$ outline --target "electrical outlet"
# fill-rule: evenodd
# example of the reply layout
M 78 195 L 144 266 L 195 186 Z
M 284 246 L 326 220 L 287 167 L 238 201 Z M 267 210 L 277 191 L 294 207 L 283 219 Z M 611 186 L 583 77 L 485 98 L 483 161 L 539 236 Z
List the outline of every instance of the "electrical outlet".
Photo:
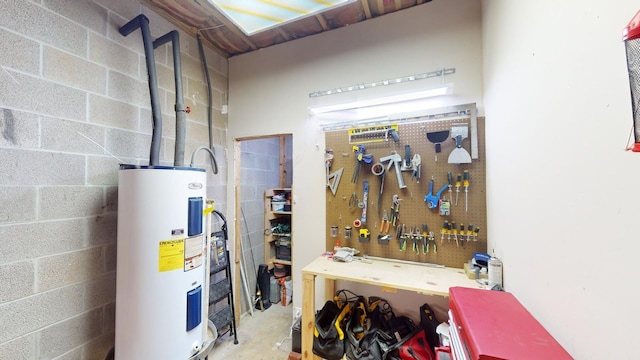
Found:
M 301 315 L 302 311 L 300 307 L 295 307 L 294 310 L 294 321 L 301 317 Z

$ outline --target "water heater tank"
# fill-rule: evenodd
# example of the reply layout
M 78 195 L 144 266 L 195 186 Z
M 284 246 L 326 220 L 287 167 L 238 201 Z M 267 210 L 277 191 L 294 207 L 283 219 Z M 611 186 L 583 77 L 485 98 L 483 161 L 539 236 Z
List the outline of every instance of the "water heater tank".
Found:
M 180 167 L 121 165 L 119 173 L 118 202 L 116 320 L 115 343 L 115 360 L 140 359 L 158 359 L 187 360 L 201 349 L 206 334 L 207 322 L 205 318 L 207 301 L 203 296 L 205 292 L 205 252 L 206 242 L 203 213 L 206 196 L 206 174 L 204 169 Z

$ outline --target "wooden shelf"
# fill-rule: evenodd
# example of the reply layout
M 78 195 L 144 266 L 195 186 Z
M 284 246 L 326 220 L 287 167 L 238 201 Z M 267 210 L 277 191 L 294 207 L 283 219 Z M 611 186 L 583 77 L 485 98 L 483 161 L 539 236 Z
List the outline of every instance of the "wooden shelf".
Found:
M 292 192 L 290 188 L 274 188 L 265 190 L 264 204 L 265 216 L 265 229 L 271 229 L 276 224 L 288 224 L 291 229 L 293 211 L 272 211 L 272 200 L 274 196 L 282 197 L 287 200 L 291 200 L 291 196 Z M 270 269 L 274 268 L 274 264 L 292 265 L 292 261 L 282 260 L 275 258 L 278 248 L 275 242 L 280 238 L 289 236 L 290 246 L 293 246 L 293 241 L 291 232 L 287 233 L 273 233 L 265 234 L 264 245 L 264 260 Z

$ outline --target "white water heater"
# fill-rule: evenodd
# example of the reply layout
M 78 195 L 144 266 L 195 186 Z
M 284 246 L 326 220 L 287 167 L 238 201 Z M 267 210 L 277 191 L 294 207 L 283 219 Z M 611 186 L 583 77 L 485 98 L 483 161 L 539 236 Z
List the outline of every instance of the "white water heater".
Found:
M 206 199 L 206 173 L 204 169 L 181 167 L 121 165 L 119 173 L 118 202 L 116 319 L 115 344 L 115 360 L 148 359 L 187 360 L 199 352 L 203 345 L 207 329 L 206 308 L 209 300 L 204 298 L 206 269 L 206 238 L 203 211 Z

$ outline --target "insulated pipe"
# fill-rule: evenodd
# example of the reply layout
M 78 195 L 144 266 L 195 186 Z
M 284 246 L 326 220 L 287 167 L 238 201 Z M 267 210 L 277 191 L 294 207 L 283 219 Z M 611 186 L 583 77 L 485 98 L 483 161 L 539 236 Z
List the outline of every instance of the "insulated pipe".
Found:
M 197 38 L 199 53 L 204 72 L 206 81 L 208 94 L 208 104 L 207 111 L 208 121 L 209 143 L 209 148 L 212 150 L 210 154 L 211 156 L 211 164 L 213 173 L 216 174 L 218 173 L 217 163 L 213 151 L 213 138 L 212 134 L 213 130 L 212 119 L 212 93 L 210 77 L 207 64 L 203 45 L 201 37 L 198 31 Z
M 186 111 L 183 96 L 183 91 L 181 65 L 181 60 L 179 34 L 175 29 L 157 39 L 153 43 L 153 47 L 154 49 L 170 41 L 172 42 L 172 47 L 174 70 L 175 92 L 175 105 L 174 107 L 176 115 L 176 133 L 174 157 L 174 166 L 184 166 L 184 159 L 186 132 Z
M 153 49 L 153 44 L 150 33 L 149 26 L 149 19 L 142 13 L 121 27 L 118 31 L 125 37 L 138 28 L 140 28 L 142 36 L 148 74 L 148 82 L 150 94 L 153 123 L 153 127 L 150 154 L 150 166 L 155 166 L 159 165 L 159 154 L 161 145 L 162 133 L 162 122 L 161 111 L 158 92 L 157 79 Z

